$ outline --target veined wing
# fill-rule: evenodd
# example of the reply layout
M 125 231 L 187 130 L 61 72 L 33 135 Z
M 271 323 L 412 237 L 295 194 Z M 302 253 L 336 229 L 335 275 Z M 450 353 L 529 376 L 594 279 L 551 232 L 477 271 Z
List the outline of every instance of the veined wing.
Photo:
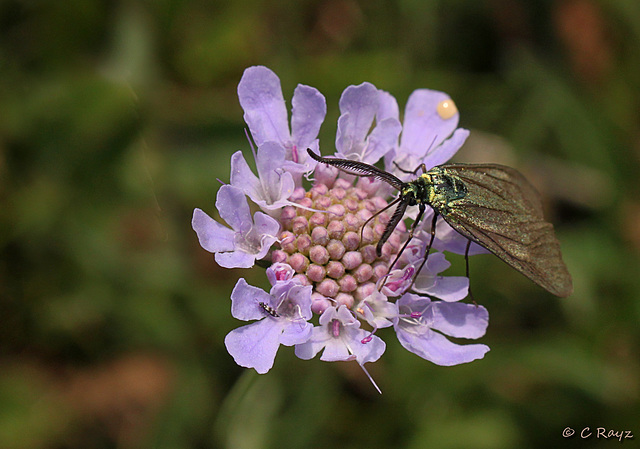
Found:
M 544 220 L 539 195 L 533 186 L 517 171 L 509 167 L 492 164 L 481 165 L 469 164 L 452 164 L 439 167 L 445 172 L 462 180 L 467 188 L 466 197 L 451 202 L 447 211 L 438 211 L 449 225 L 464 236 L 486 248 L 508 264 L 553 294 L 562 297 L 569 296 L 573 290 L 571 277 L 562 259 L 559 243 L 555 236 L 552 225 Z

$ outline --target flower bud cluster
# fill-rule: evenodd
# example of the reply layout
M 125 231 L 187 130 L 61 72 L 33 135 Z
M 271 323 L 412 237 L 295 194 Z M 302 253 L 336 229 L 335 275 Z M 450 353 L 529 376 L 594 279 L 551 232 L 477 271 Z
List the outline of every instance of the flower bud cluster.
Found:
M 376 255 L 376 245 L 383 233 L 392 213 L 382 212 L 363 226 L 372 217 L 387 205 L 387 201 L 381 197 L 373 195 L 343 179 L 337 179 L 331 188 L 318 182 L 307 192 L 301 188 L 296 190 L 291 200 L 304 207 L 285 206 L 280 217 L 282 229 L 279 235 L 279 249 L 274 250 L 271 257 L 272 262 L 286 262 L 296 271 L 296 276 L 304 285 L 313 285 L 313 312 L 321 313 L 332 304 L 345 305 L 349 308 L 372 293 L 376 287 L 376 282 L 387 273 L 389 263 L 399 250 L 406 233 L 405 225 L 400 222 L 382 249 L 381 258 Z

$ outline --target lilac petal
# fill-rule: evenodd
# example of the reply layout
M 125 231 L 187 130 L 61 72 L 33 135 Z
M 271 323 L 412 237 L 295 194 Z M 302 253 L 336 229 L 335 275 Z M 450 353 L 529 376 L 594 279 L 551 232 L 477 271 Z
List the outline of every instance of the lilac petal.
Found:
M 338 339 L 334 338 L 330 338 L 326 343 L 324 350 L 319 360 L 332 362 L 333 361 L 345 361 L 352 360 L 356 358 L 356 356 L 350 353 L 342 338 Z M 361 344 L 356 340 L 351 342 L 354 344 Z
M 240 103 L 244 111 L 244 118 L 249 127 L 255 143 L 259 146 L 267 141 L 288 142 L 290 135 L 288 125 L 288 116 L 279 78 L 269 69 L 263 66 L 256 66 L 246 69 L 238 86 L 238 95 Z
M 365 150 L 360 160 L 367 163 L 374 164 L 397 146 L 398 138 L 403 127 L 398 120 L 393 118 L 389 118 L 379 122 L 369 136 Z
M 311 308 L 312 301 L 311 298 L 312 288 L 309 284 L 308 286 L 300 285 L 297 281 L 291 280 L 292 281 L 278 283 L 271 288 L 270 295 L 274 298 L 286 298 L 290 307 L 295 309 L 295 313 L 296 319 L 300 319 L 305 321 L 311 319 L 313 315 Z
M 398 338 L 403 347 L 423 358 L 441 366 L 451 366 L 463 363 L 467 363 L 477 359 L 482 358 L 489 349 L 486 345 L 481 344 L 459 345 L 452 343 L 439 333 L 430 330 L 424 334 L 416 334 L 403 331 L 397 332 Z
M 261 198 L 261 189 L 262 187 L 259 179 L 254 174 L 249 167 L 241 151 L 237 151 L 232 155 L 231 162 L 230 184 L 239 188 L 255 202 L 256 200 Z
M 350 86 L 346 88 L 342 95 L 339 103 L 341 115 L 338 121 L 338 129 L 336 139 L 336 148 L 338 152 L 346 156 L 353 153 L 359 154 L 365 139 L 370 129 L 377 111 L 378 110 L 379 98 L 378 90 L 371 84 L 366 82 L 356 86 Z
M 310 339 L 311 337 L 314 326 L 310 323 L 301 319 L 292 322 L 284 328 L 283 332 L 280 338 L 280 343 L 286 346 L 291 346 L 304 343 Z
M 399 120 L 399 110 L 398 105 L 396 99 L 392 95 L 385 91 L 379 90 L 379 104 L 377 113 L 376 117 L 376 121 L 381 122 L 386 119 L 391 118 Z
M 217 193 L 216 206 L 222 219 L 235 230 L 244 233 L 248 232 L 252 226 L 251 212 L 244 192 L 240 189 L 231 185 L 222 185 Z
M 430 253 L 426 263 L 426 267 L 429 272 L 434 273 L 439 273 L 444 271 L 448 269 L 452 264 L 448 261 L 447 261 L 444 254 L 440 252 Z
M 220 251 L 230 251 L 234 250 L 235 246 L 234 240 L 235 232 L 215 221 L 200 209 L 196 208 L 193 215 L 192 222 L 192 227 L 197 234 L 201 246 L 206 250 L 212 253 L 216 253 Z
M 261 302 L 274 307 L 273 298 L 266 292 L 260 288 L 249 285 L 244 278 L 240 278 L 237 282 L 231 294 L 232 307 L 231 312 L 233 317 L 245 321 L 264 319 L 265 315 L 259 304 Z
M 356 359 L 360 365 L 370 362 L 374 362 L 378 360 L 386 350 L 386 345 L 384 341 L 376 335 L 370 336 L 371 340 L 363 344 L 362 341 L 363 337 L 369 336 L 367 332 L 360 329 L 356 337 L 357 343 L 351 347 L 353 352 L 356 355 Z
M 370 325 L 375 328 L 385 328 L 393 325 L 393 319 L 397 317 L 398 313 L 398 308 L 396 304 L 388 301 L 387 297 L 378 291 L 374 291 L 371 295 L 364 299 L 358 306 L 356 310 L 368 323 Z
M 469 240 L 457 232 L 448 224 L 443 220 L 439 219 L 436 225 L 436 237 L 434 241 L 433 248 L 439 251 L 446 251 L 463 255 L 465 254 L 467 244 Z M 469 250 L 469 255 L 488 254 L 488 250 L 472 241 Z
M 280 344 L 279 340 L 282 332 L 282 324 L 274 320 L 262 320 L 236 329 L 230 332 L 225 338 L 225 346 L 238 365 L 249 368 L 254 368 L 258 373 L 263 374 L 269 371 L 272 367 Z
M 308 156 L 306 149 L 308 148 L 318 155 L 319 141 L 320 140 L 316 139 L 306 146 L 301 146 L 293 145 L 294 148 L 287 148 L 286 159 L 282 166 L 284 170 L 292 174 L 297 186 L 301 186 L 301 176 L 306 173 L 313 171 L 318 164 L 315 160 Z M 293 162 L 294 154 L 297 162 Z
M 443 119 L 438 115 L 437 107 L 440 102 L 451 99 L 446 93 L 425 89 L 421 89 L 413 92 L 410 96 L 406 105 L 401 142 L 401 148 L 420 157 L 424 155 L 430 148 L 435 148 L 456 129 L 459 117 L 457 113 L 449 119 Z
M 255 259 L 259 260 L 265 257 L 271 247 L 277 240 L 277 236 L 280 229 L 280 225 L 277 220 L 274 219 L 268 215 L 258 211 L 254 216 L 254 229 L 257 234 L 261 235 L 260 250 L 254 255 Z
M 256 258 L 256 254 L 250 254 L 246 252 L 239 250 L 231 252 L 216 252 L 214 257 L 216 262 L 219 265 L 224 268 L 252 268 L 255 264 Z
M 427 169 L 431 169 L 435 166 L 443 164 L 449 160 L 460 148 L 464 143 L 469 135 L 469 130 L 458 128 L 450 138 L 443 142 L 440 146 L 432 148 L 427 154 L 423 160 Z
M 290 202 L 286 201 L 293 192 L 295 185 L 291 174 L 283 170 L 283 166 L 285 161 L 285 149 L 278 142 L 265 142 L 258 150 L 256 163 L 261 185 L 262 186 L 261 197 L 258 201 L 254 200 L 259 206 L 269 209 L 274 209 L 282 207 Z
M 309 360 L 315 357 L 326 345 L 328 341 L 333 338 L 328 334 L 323 326 L 318 326 L 313 328 L 311 338 L 304 343 L 295 345 L 295 355 L 299 358 L 305 360 Z
M 416 288 L 415 290 L 428 295 L 436 297 L 447 302 L 454 302 L 463 299 L 468 295 L 469 287 L 469 280 L 467 277 L 459 276 L 436 276 L 432 285 L 428 287 L 421 289 Z
M 432 328 L 440 331 L 450 336 L 458 338 L 466 338 L 475 339 L 481 337 L 485 334 L 489 318 L 487 309 L 473 304 L 434 302 L 430 310 L 433 321 Z
M 326 104 L 325 97 L 316 89 L 312 87 L 304 85 L 298 85 L 295 90 L 292 101 L 292 114 L 291 123 L 293 144 L 297 146 L 298 151 L 302 151 L 306 158 L 306 150 L 317 137 L 321 125 L 324 120 L 326 113 Z

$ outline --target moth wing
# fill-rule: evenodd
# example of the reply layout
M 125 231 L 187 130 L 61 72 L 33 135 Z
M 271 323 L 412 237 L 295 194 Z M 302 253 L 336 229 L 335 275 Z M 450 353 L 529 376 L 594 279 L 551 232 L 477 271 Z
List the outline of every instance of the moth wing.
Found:
M 446 213 L 439 212 L 448 224 L 465 237 L 483 246 L 508 264 L 551 293 L 561 297 L 569 296 L 573 290 L 571 277 L 562 259 L 559 243 L 555 236 L 552 225 L 544 220 L 540 198 L 536 190 L 519 172 L 512 168 L 493 164 L 483 165 L 452 164 L 441 167 L 463 181 L 468 191 L 464 198 L 451 202 Z

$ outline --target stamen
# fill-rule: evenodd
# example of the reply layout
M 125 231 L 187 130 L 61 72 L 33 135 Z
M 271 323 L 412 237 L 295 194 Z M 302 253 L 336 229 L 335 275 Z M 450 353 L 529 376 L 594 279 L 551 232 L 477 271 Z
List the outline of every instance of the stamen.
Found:
M 337 320 L 333 320 L 331 324 L 332 328 L 332 334 L 334 338 L 338 338 L 340 335 L 340 331 L 339 333 L 340 327 L 340 322 Z

